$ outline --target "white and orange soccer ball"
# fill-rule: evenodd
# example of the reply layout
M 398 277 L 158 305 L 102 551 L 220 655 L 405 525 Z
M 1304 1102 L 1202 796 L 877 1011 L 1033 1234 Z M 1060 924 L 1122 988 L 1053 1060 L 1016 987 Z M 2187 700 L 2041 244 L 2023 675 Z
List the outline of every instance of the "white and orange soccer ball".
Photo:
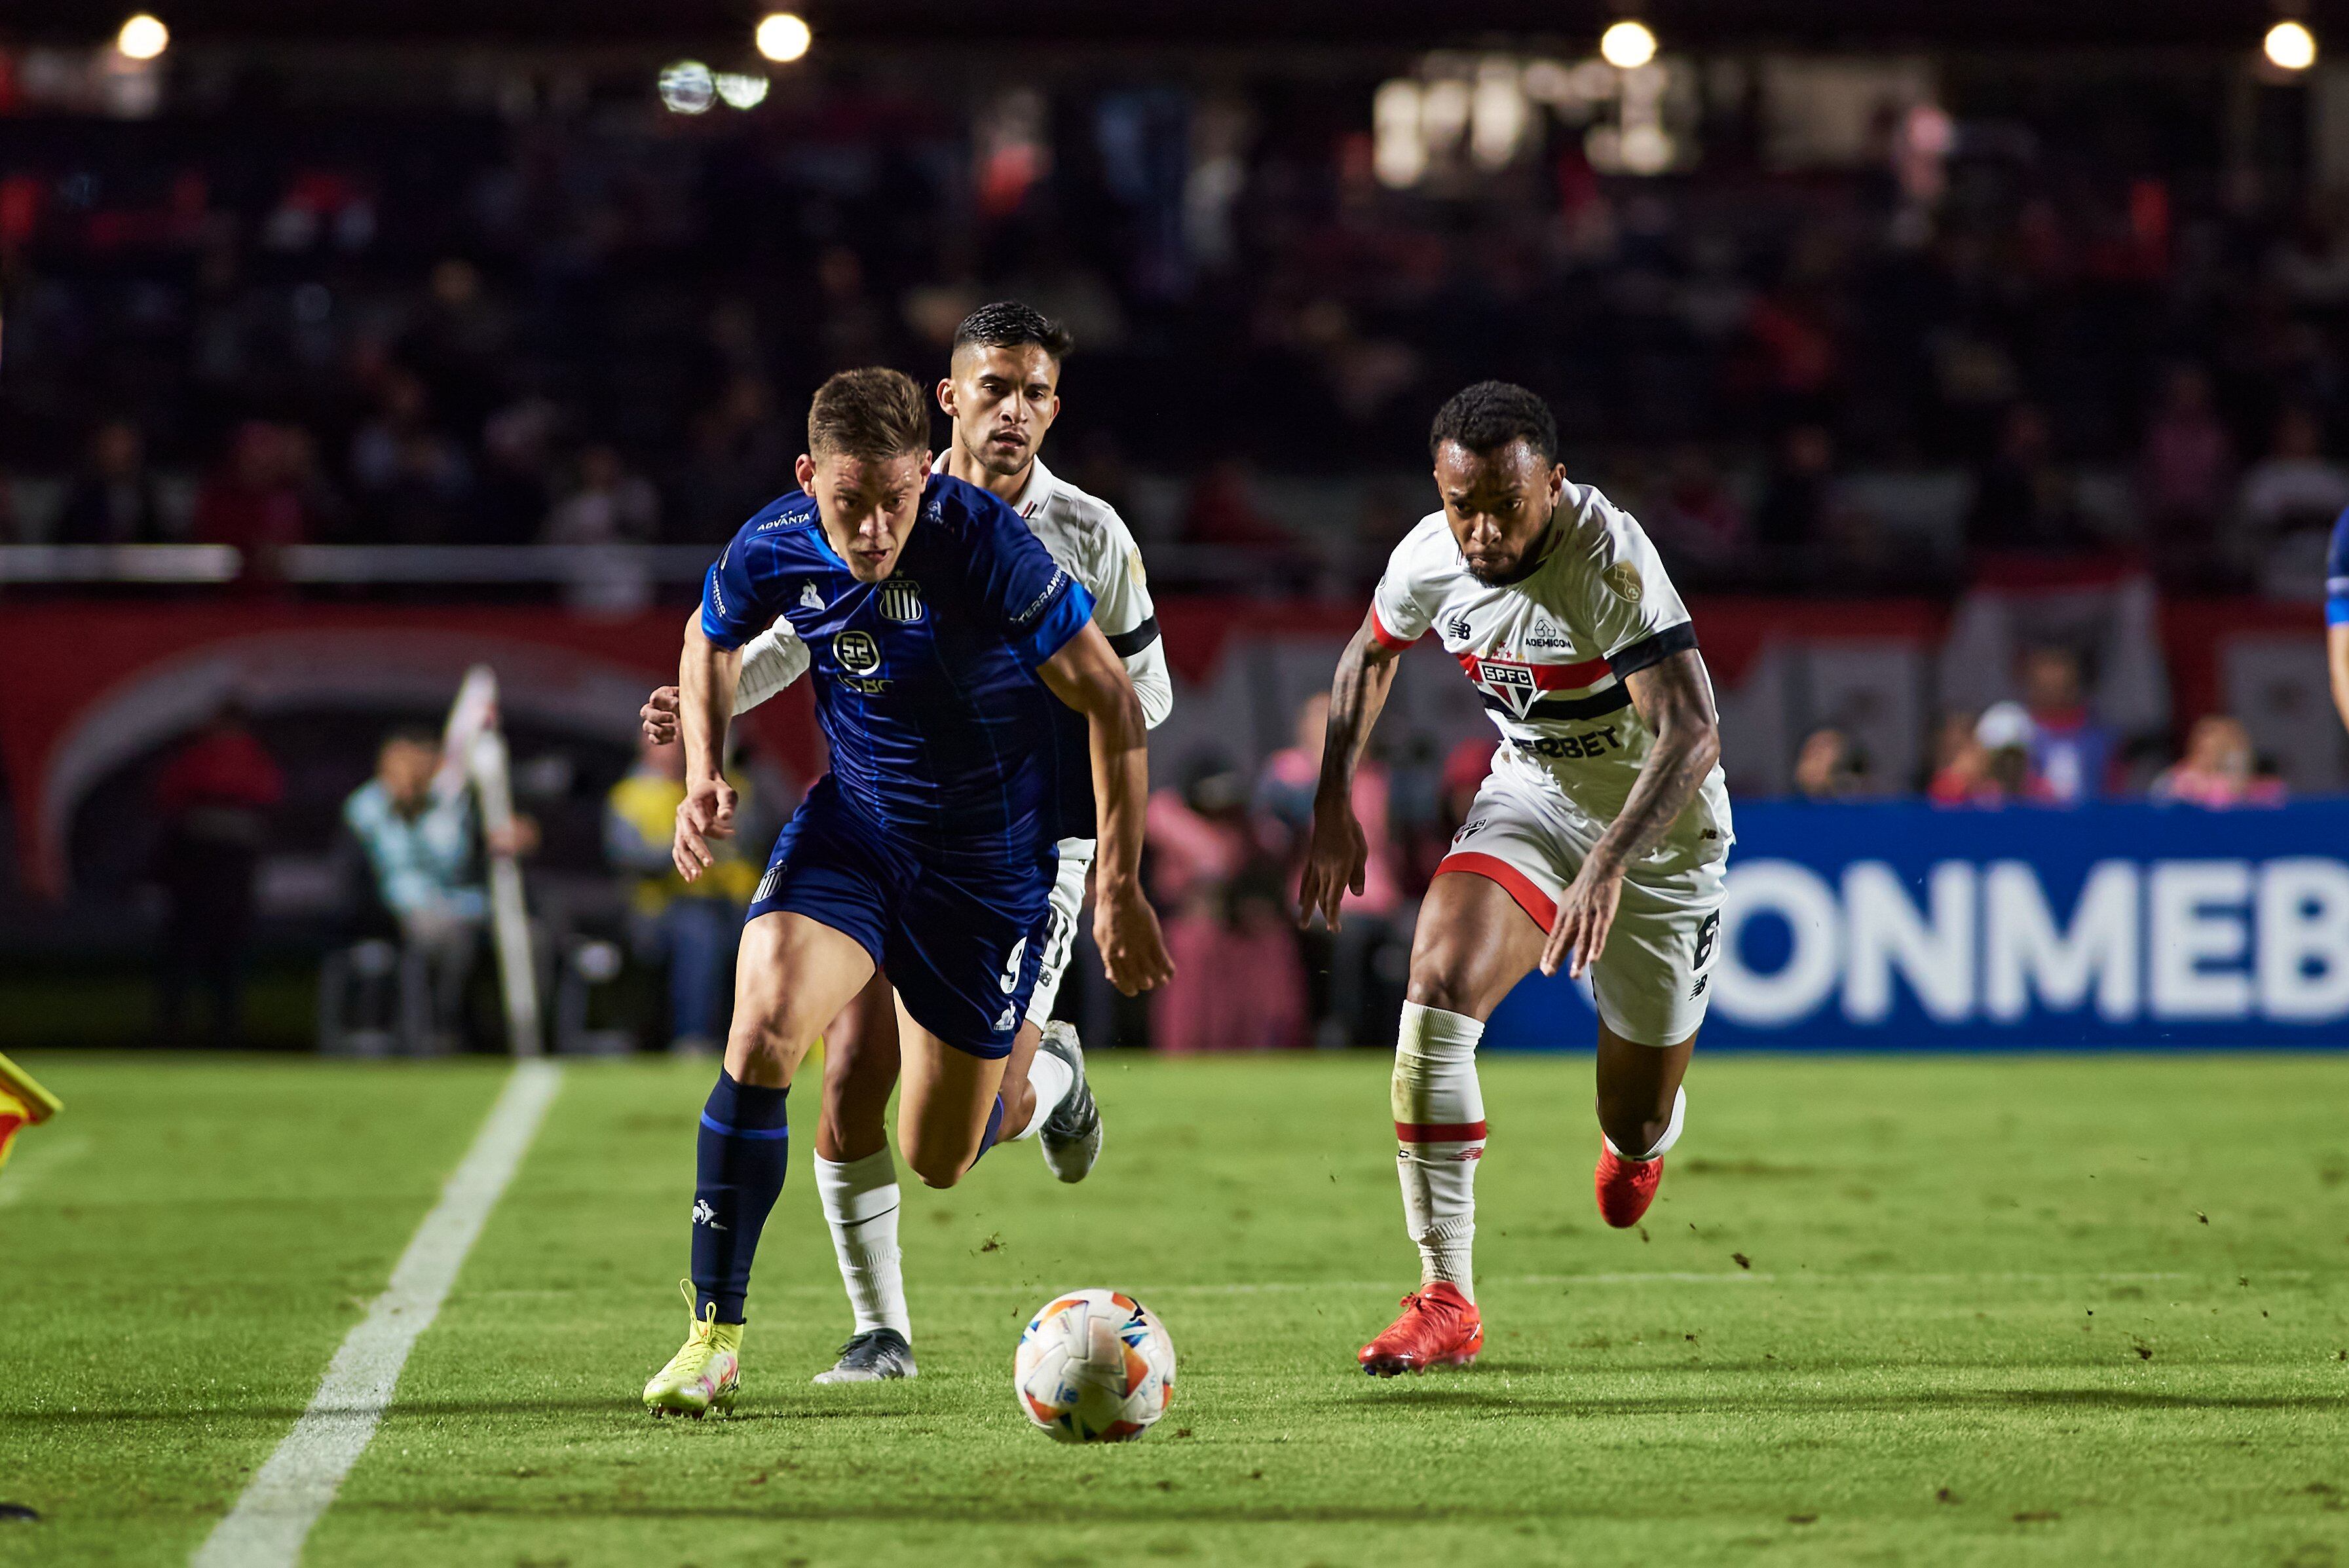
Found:
M 1175 1382 L 1175 1356 L 1171 1341 L 1158 1317 L 1129 1295 L 1104 1289 L 1085 1289 L 1061 1294 L 1037 1313 L 1023 1331 L 1015 1357 L 1015 1390 L 1022 1410 L 1034 1424 L 1058 1440 L 1073 1443 L 1123 1441 L 1138 1439 L 1166 1411 Z

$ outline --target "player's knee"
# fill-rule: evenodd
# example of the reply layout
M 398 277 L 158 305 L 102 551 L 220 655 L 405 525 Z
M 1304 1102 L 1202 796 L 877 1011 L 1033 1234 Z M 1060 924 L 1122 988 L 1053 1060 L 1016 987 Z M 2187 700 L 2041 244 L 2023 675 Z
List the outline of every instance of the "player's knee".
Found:
M 912 1145 L 905 1150 L 906 1161 L 924 1186 L 938 1190 L 949 1189 L 958 1184 L 970 1167 L 969 1158 L 960 1150 L 946 1151 Z
M 1461 976 L 1458 966 L 1450 962 L 1448 951 L 1439 947 L 1423 955 L 1414 954 L 1407 987 L 1407 1000 L 1423 1006 L 1458 1013 L 1473 1013 L 1474 1003 L 1467 984 Z
M 738 1078 L 745 1078 L 743 1068 L 750 1068 L 754 1077 L 745 1081 L 785 1081 L 799 1059 L 802 1044 L 790 1020 L 782 1017 L 745 1017 L 739 1014 L 730 1033 L 728 1051 L 729 1067 Z

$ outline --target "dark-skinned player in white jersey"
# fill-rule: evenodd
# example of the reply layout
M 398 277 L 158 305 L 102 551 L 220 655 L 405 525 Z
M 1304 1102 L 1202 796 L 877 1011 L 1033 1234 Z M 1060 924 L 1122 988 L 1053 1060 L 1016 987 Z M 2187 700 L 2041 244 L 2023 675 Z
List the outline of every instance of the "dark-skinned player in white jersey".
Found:
M 1422 1255 L 1422 1283 L 1393 1323 L 1358 1353 L 1362 1368 L 1377 1377 L 1473 1362 L 1484 1341 L 1473 1278 L 1474 1181 L 1487 1132 L 1474 1057 L 1492 1010 L 1532 970 L 1589 977 L 1597 1010 L 1597 1112 L 1603 1138 L 1594 1186 L 1607 1223 L 1628 1228 L 1646 1211 L 1685 1115 L 1682 1083 L 1706 1004 L 1731 830 L 1713 693 L 1687 613 L 1640 525 L 1595 490 L 1568 481 L 1548 407 L 1523 387 L 1486 381 L 1456 395 L 1435 418 L 1430 448 L 1441 505 L 1399 544 L 1336 674 L 1314 821 L 1300 891 L 1301 917 L 1338 924 L 1344 892 L 1361 889 L 1367 845 L 1350 806 L 1352 775 L 1392 685 L 1401 652 L 1431 632 L 1463 666 L 1504 737 L 1495 765 L 1419 910 L 1392 1088 L 1406 1225 Z

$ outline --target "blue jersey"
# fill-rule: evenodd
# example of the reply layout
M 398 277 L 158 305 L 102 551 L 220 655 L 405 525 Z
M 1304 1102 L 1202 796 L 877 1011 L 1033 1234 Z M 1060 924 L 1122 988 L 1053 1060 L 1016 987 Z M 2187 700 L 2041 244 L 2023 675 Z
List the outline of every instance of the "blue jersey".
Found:
M 2326 622 L 2328 625 L 2349 624 L 2349 510 L 2344 510 L 2333 526 L 2326 559 Z
M 1050 555 L 1013 510 L 989 492 L 940 473 L 927 478 L 917 519 L 891 578 L 875 584 L 859 583 L 825 539 L 814 500 L 797 490 L 754 514 L 708 575 L 700 621 L 706 635 L 720 647 L 737 648 L 783 615 L 810 650 L 819 722 L 830 748 L 832 774 L 849 802 L 877 828 L 958 856 L 1023 861 L 1061 836 L 1061 707 L 1034 672 L 1089 623 L 1092 598 Z

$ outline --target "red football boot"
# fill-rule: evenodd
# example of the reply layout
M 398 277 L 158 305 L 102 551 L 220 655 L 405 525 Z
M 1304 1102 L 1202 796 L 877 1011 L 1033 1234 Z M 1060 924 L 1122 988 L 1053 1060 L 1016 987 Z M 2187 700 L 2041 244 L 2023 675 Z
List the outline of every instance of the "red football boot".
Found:
M 1606 1222 L 1615 1228 L 1630 1228 L 1643 1216 L 1658 1190 L 1663 1167 L 1662 1157 L 1642 1161 L 1625 1159 L 1605 1142 L 1595 1171 L 1594 1187 L 1598 1208 Z
M 1376 1377 L 1392 1377 L 1405 1372 L 1420 1372 L 1431 1367 L 1465 1367 L 1481 1352 L 1483 1336 L 1479 1310 L 1450 1282 L 1436 1282 L 1402 1298 L 1402 1312 L 1386 1330 L 1359 1351 L 1359 1360 L 1365 1373 Z

